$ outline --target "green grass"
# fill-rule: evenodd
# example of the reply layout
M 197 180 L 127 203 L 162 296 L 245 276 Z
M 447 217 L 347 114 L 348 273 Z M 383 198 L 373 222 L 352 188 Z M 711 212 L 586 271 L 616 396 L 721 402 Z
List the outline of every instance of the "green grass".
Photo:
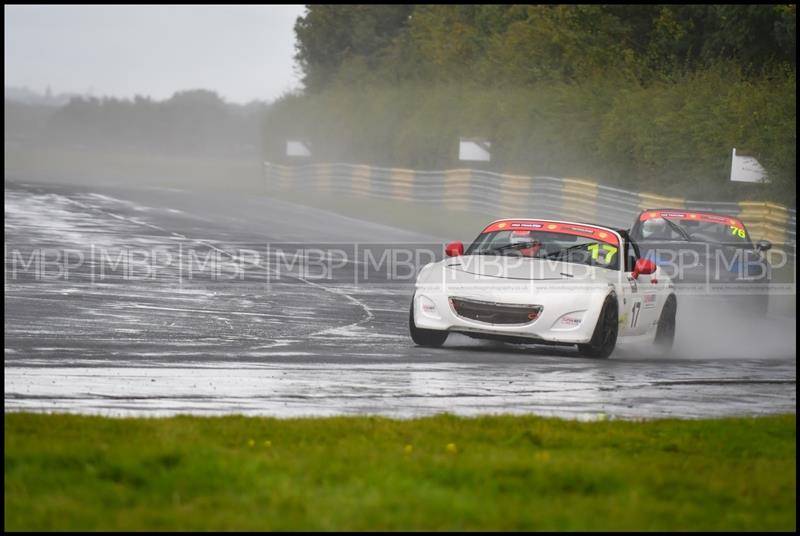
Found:
M 354 417 L 302 419 L 176 417 L 165 419 L 113 419 L 97 417 L 8 413 L 5 417 L 5 530 L 641 530 L 796 530 L 796 415 L 711 420 L 607 421 L 586 423 L 528 416 L 461 418 L 446 415 L 414 420 Z

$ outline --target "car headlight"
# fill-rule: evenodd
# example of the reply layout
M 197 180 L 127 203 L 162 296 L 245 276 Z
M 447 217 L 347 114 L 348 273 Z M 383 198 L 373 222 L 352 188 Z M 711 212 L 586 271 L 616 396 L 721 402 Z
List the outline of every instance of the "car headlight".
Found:
M 582 310 L 580 311 L 575 311 L 567 313 L 559 317 L 554 323 L 551 329 L 557 331 L 559 330 L 564 331 L 578 328 L 582 323 L 586 310 Z

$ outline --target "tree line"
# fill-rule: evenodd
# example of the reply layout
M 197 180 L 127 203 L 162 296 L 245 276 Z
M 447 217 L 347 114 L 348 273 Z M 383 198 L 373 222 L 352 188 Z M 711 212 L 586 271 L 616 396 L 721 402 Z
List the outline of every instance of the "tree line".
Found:
M 483 136 L 493 141 L 493 165 L 500 170 L 520 173 L 591 176 L 605 183 L 705 197 L 769 197 L 784 200 L 795 196 L 796 96 L 796 18 L 795 5 L 310 5 L 295 24 L 297 60 L 306 90 L 280 98 L 267 113 L 264 130 L 268 157 L 279 159 L 287 136 L 312 140 L 316 157 L 396 166 L 439 168 L 455 165 L 458 136 Z M 755 187 L 728 183 L 730 148 L 757 157 L 770 173 L 771 185 Z
M 260 139 L 264 105 L 260 103 L 241 105 L 227 103 L 214 92 L 205 90 L 189 90 L 175 93 L 171 98 L 159 101 L 139 96 L 132 99 L 73 97 L 66 105 L 59 107 L 38 106 L 5 100 L 5 139 L 13 144 L 37 147 L 56 147 L 83 150 L 121 151 L 129 153 L 232 156 L 243 155 L 260 155 L 262 149 Z

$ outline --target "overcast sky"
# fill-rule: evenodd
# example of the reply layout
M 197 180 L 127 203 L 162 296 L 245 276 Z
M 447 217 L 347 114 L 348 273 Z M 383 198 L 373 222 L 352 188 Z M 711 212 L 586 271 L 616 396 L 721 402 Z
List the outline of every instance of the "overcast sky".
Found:
M 49 84 L 54 93 L 68 92 L 91 93 L 96 96 L 132 97 L 137 94 L 158 99 L 169 98 L 175 91 L 201 88 L 215 91 L 228 101 L 242 103 L 254 100 L 272 100 L 286 91 L 300 86 L 294 66 L 294 21 L 305 12 L 303 5 L 235 6 L 8 6 L 4 7 L 5 41 L 5 86 L 24 86 L 42 93 Z

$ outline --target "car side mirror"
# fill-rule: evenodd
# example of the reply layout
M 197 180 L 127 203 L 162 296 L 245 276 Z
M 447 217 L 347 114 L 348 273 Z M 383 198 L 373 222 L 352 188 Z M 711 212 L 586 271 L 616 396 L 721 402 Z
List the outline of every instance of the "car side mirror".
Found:
M 464 247 L 463 243 L 459 241 L 455 241 L 450 243 L 445 246 L 445 254 L 449 257 L 461 256 L 464 252 Z
M 772 245 L 770 241 L 762 239 L 763 240 L 759 240 L 756 244 L 756 249 L 761 250 L 759 251 L 765 252 L 772 248 Z
M 655 272 L 657 268 L 656 264 L 650 259 L 638 259 L 635 264 L 632 274 L 633 279 L 637 279 L 639 275 L 647 275 L 651 274 Z

